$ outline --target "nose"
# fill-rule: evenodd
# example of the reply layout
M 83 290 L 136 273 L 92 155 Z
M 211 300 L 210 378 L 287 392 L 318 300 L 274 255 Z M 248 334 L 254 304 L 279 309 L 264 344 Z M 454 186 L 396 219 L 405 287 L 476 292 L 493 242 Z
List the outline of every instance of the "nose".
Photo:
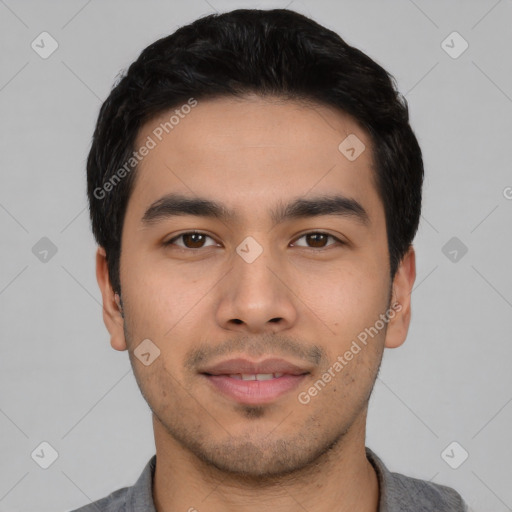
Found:
M 218 323 L 225 329 L 235 330 L 240 332 L 261 333 L 269 332 L 276 333 L 290 328 L 297 321 L 297 303 L 300 302 L 293 291 L 293 283 L 289 283 L 289 278 L 282 260 L 278 258 L 273 258 L 269 250 L 264 250 L 254 261 L 250 262 L 236 254 L 233 260 L 233 267 L 223 280 L 219 290 L 220 296 L 216 313 Z

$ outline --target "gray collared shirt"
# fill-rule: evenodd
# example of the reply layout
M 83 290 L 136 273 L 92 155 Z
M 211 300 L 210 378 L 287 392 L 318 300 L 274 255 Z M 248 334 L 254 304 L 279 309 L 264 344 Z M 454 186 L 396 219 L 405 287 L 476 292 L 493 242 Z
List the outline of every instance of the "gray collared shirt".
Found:
M 378 512 L 471 512 L 459 493 L 449 487 L 405 476 L 399 473 L 390 472 L 379 458 L 366 446 L 366 456 L 375 469 L 379 483 L 380 492 Z M 156 464 L 156 455 L 153 455 L 146 465 L 139 478 L 133 486 L 125 487 L 115 491 L 106 497 L 71 512 L 156 512 L 152 495 L 152 487 L 154 472 Z

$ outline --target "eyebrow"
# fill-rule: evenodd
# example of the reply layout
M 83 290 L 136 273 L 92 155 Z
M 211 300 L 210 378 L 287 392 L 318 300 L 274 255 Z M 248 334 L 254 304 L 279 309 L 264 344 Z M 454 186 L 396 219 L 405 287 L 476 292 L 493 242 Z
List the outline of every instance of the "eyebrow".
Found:
M 275 225 L 294 219 L 333 215 L 352 219 L 365 226 L 369 225 L 370 221 L 368 213 L 357 200 L 340 195 L 320 196 L 309 199 L 299 198 L 292 201 L 286 205 L 279 203 L 276 209 L 270 211 L 270 217 Z M 151 204 L 142 217 L 142 223 L 147 226 L 154 224 L 162 220 L 177 216 L 197 216 L 218 219 L 225 222 L 232 222 L 238 220 L 238 215 L 221 203 L 206 198 L 185 196 L 180 194 L 172 193 L 162 197 Z

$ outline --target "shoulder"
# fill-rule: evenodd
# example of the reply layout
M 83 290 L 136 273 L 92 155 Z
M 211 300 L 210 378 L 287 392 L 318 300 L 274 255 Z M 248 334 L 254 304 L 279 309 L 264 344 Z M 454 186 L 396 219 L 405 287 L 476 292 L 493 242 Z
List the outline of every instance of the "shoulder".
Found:
M 386 512 L 403 512 L 413 510 L 417 512 L 468 512 L 468 507 L 459 493 L 454 488 L 411 477 L 395 472 L 391 472 L 374 452 L 366 448 L 367 457 L 374 468 L 378 477 L 380 489 L 380 506 L 379 511 Z
M 134 485 L 120 488 L 114 491 L 107 496 L 101 499 L 70 512 L 134 512 L 138 511 L 151 512 L 155 512 L 154 504 L 152 494 L 152 486 L 156 462 L 156 455 L 153 455 L 149 460 Z
M 70 512 L 125 512 L 126 499 L 131 487 L 124 487 L 113 492 L 107 496 L 101 499 L 79 508 Z
M 393 492 L 390 499 L 397 511 L 408 510 L 413 506 L 415 511 L 420 512 L 466 512 L 468 508 L 461 495 L 454 489 L 450 487 L 406 476 L 402 474 L 392 472 L 391 474 Z

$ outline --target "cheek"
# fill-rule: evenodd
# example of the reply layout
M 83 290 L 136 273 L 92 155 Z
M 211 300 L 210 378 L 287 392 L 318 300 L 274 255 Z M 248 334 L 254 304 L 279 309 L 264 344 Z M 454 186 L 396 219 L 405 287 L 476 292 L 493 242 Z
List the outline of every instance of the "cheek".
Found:
M 142 339 L 149 338 L 164 349 L 177 337 L 181 338 L 187 332 L 194 332 L 198 327 L 198 315 L 204 318 L 204 302 L 200 300 L 205 297 L 218 279 L 217 274 L 210 269 L 202 269 L 196 265 L 178 265 L 162 258 L 144 258 L 143 255 L 126 256 L 125 267 L 130 270 L 122 275 L 122 289 L 131 332 L 136 337 Z
M 331 326 L 332 331 L 329 336 L 322 337 L 328 356 L 327 366 L 321 370 L 319 377 L 329 381 L 327 393 L 323 394 L 325 400 L 341 401 L 347 404 L 365 401 L 372 387 L 382 356 L 387 324 L 381 320 L 381 315 L 386 312 L 387 302 L 387 282 L 376 275 L 360 275 L 355 272 L 352 276 L 340 273 L 340 277 L 345 279 L 339 284 L 332 285 L 330 293 L 318 298 L 320 302 L 315 312 L 321 317 L 323 308 L 325 322 Z
M 173 310 L 170 304 L 163 300 L 162 291 L 168 288 L 169 283 L 166 282 L 166 276 L 161 274 L 157 268 L 148 261 L 144 260 L 140 255 L 135 255 L 133 251 L 126 251 L 122 258 L 121 275 L 121 292 L 125 306 L 126 316 L 132 335 L 142 339 L 146 338 L 155 339 L 161 336 L 164 328 L 163 324 L 172 320 L 171 318 L 166 318 Z
M 360 262 L 350 262 L 344 261 L 328 269 L 321 269 L 318 265 L 315 271 L 311 269 L 303 269 L 295 274 L 294 280 L 295 284 L 294 291 L 319 317 L 332 327 L 332 330 L 344 338 L 348 335 L 354 335 L 356 330 L 366 327 L 369 322 L 374 323 L 387 304 L 389 282 L 384 274 L 386 270 L 370 264 L 366 265 Z

